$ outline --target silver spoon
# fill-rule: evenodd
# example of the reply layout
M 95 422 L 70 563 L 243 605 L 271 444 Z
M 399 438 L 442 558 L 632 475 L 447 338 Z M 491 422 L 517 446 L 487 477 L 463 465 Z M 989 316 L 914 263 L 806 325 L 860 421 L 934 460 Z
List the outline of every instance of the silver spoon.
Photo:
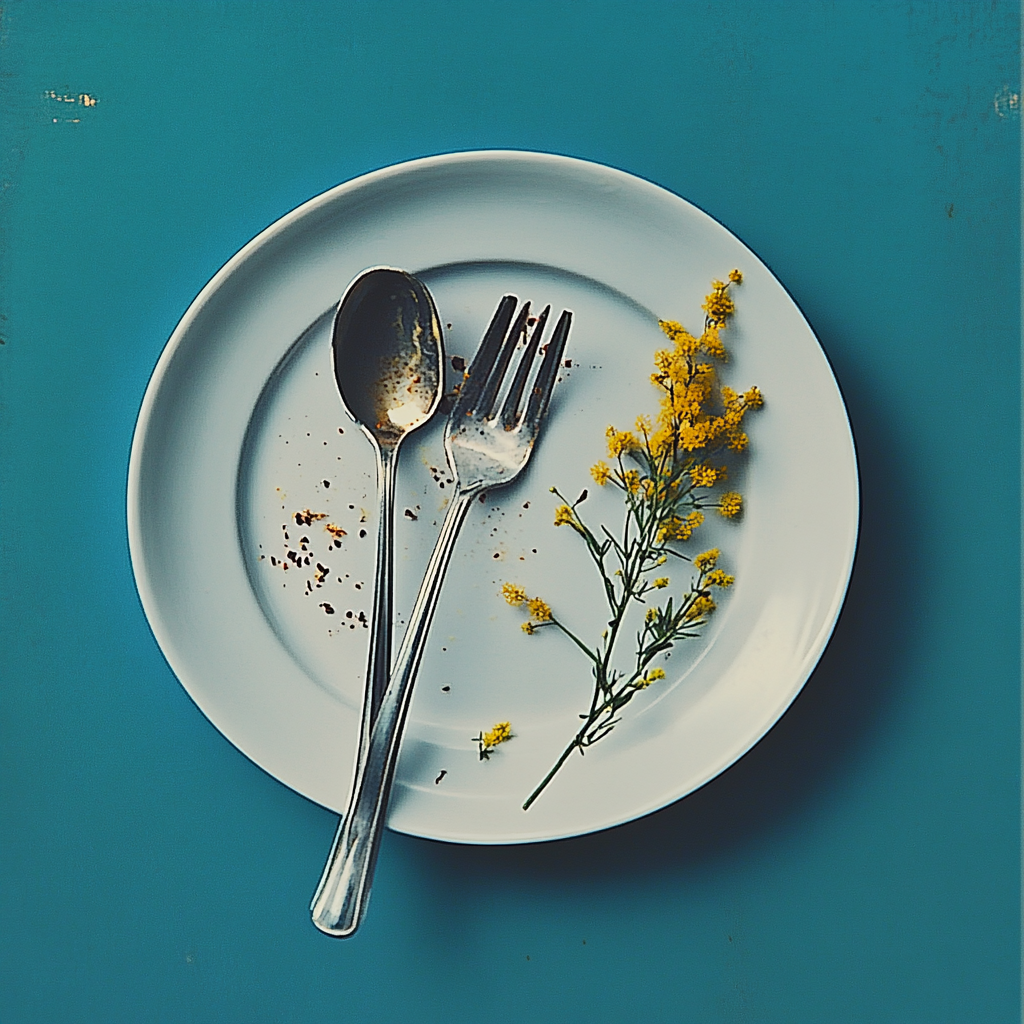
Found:
M 407 435 L 427 423 L 438 407 L 443 390 L 443 342 L 441 326 L 431 294 L 418 279 L 404 271 L 382 267 L 364 271 L 349 286 L 339 304 L 333 327 L 333 359 L 336 383 L 346 412 L 372 442 L 377 459 L 378 527 L 373 611 L 357 765 L 363 760 L 374 721 L 388 683 L 391 664 L 393 604 L 393 521 L 397 458 L 400 445 Z

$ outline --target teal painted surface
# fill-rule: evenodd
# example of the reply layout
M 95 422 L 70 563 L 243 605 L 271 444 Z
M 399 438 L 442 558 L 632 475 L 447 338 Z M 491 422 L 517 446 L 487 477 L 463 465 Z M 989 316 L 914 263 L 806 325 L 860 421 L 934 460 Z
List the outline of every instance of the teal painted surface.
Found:
M 1019 1019 L 1019 141 L 1017 3 L 760 4 L 66 3 L 18 0 L 3 7 L 0 52 L 2 288 L 0 367 L 0 638 L 2 835 L 0 845 L 0 1019 L 6 1024 L 112 1022 L 513 1021 L 1010 1023 Z M 710 211 L 762 255 L 803 307 L 837 369 L 860 449 L 864 502 L 863 538 L 846 610 L 822 663 L 790 713 L 753 752 L 703 791 L 643 821 L 582 840 L 522 849 L 461 848 L 393 836 L 386 842 L 366 930 L 346 945 L 319 936 L 305 911 L 335 820 L 253 768 L 208 725 L 175 681 L 151 637 L 132 585 L 122 506 L 132 428 L 150 372 L 177 319 L 210 275 L 253 234 L 308 197 L 361 172 L 423 154 L 483 146 L 551 150 L 609 163 L 657 181 Z M 50 92 L 96 97 L 96 106 L 59 102 Z

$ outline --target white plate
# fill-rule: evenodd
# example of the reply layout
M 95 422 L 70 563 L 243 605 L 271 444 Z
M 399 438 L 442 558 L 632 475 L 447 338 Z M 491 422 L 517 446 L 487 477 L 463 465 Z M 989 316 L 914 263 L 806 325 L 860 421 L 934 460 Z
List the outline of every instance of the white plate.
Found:
M 417 684 L 390 813 L 389 826 L 410 834 L 465 843 L 516 843 L 572 836 L 612 826 L 660 808 L 712 779 L 760 739 L 794 699 L 826 646 L 845 593 L 857 539 L 858 493 L 855 454 L 844 405 L 826 359 L 800 311 L 761 261 L 713 218 L 659 187 L 617 170 L 569 158 L 521 152 L 478 152 L 423 159 L 372 173 L 312 199 L 264 231 L 217 273 L 188 310 L 165 348 L 144 399 L 131 454 L 128 501 L 131 554 L 141 597 L 158 643 L 190 696 L 230 741 L 275 778 L 326 807 L 343 809 L 350 784 L 368 632 L 357 616 L 371 607 L 374 487 L 370 446 L 344 415 L 332 380 L 329 315 L 350 279 L 369 265 L 401 266 L 429 284 L 445 324 L 448 354 L 470 358 L 502 293 L 576 311 L 564 372 L 541 441 L 524 478 L 472 510 L 453 559 Z M 717 545 L 737 580 L 703 637 L 667 661 L 668 678 L 632 702 L 617 729 L 582 758 L 575 754 L 528 813 L 520 806 L 573 733 L 592 686 L 587 665 L 567 640 L 550 630 L 529 638 L 519 628 L 522 616 L 497 595 L 506 579 L 541 595 L 586 638 L 601 633 L 603 612 L 594 574 L 575 535 L 553 527 L 551 484 L 572 495 L 590 486 L 585 511 L 594 521 L 617 522 L 619 504 L 589 480 L 588 467 L 603 455 L 605 425 L 627 426 L 657 403 L 648 379 L 654 350 L 664 344 L 657 316 L 700 328 L 709 281 L 741 268 L 726 380 L 740 389 L 757 383 L 767 406 L 749 418 L 751 457 L 735 478 L 747 501 L 741 522 L 709 522 L 695 537 L 694 551 Z M 404 448 L 398 489 L 397 607 L 409 609 L 448 493 L 440 417 Z M 499 720 L 512 720 L 515 738 L 481 763 L 471 737 Z M 312 563 L 282 571 L 286 531 L 293 551 L 308 536 Z M 329 518 L 298 528 L 290 514 L 308 508 Z M 331 546 L 325 522 L 347 530 L 341 549 Z M 320 589 L 313 574 L 317 560 L 331 570 Z

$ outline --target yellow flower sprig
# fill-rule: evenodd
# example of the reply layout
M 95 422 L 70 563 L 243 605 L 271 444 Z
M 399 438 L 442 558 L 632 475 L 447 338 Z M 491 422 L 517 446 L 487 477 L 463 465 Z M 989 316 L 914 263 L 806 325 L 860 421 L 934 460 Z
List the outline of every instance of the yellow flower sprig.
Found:
M 620 720 L 620 711 L 634 696 L 665 677 L 665 669 L 653 663 L 681 640 L 697 636 L 717 607 L 712 592 L 732 586 L 734 578 L 718 566 L 720 551 L 713 548 L 691 558 L 675 546 L 687 542 L 704 522 L 706 509 L 732 520 L 742 513 L 743 499 L 735 490 L 717 494 L 713 490 L 729 477 L 725 457 L 745 451 L 750 443 L 743 427 L 747 413 L 764 405 L 762 394 L 753 386 L 741 395 L 719 382 L 714 361 L 723 362 L 729 358 L 720 335 L 736 311 L 729 287 L 742 283 L 742 273 L 733 269 L 727 282 L 714 281 L 704 303 L 704 330 L 698 338 L 674 321 L 658 322 L 673 346 L 656 352 L 651 380 L 661 395 L 656 419 L 639 416 L 632 431 L 608 427 L 606 437 L 608 458 L 590 469 L 595 483 L 622 491 L 626 517 L 619 537 L 605 527 L 593 532 L 578 512 L 587 495 L 586 489 L 573 504 L 552 487 L 561 504 L 555 509 L 554 526 L 568 526 L 582 538 L 599 573 L 609 611 L 607 625 L 594 648 L 582 641 L 539 596 L 531 598 L 518 584 L 505 583 L 501 594 L 510 605 L 524 607 L 530 616 L 521 628 L 531 636 L 543 627 L 553 627 L 571 639 L 590 661 L 594 685 L 589 711 L 580 715 L 582 724 L 551 770 L 522 806 L 528 809 L 575 750 L 581 752 L 608 734 Z M 656 592 L 671 588 L 670 575 L 650 576 L 672 557 L 693 564 L 688 588 L 670 595 L 664 605 L 650 604 L 636 636 L 635 656 L 628 671 L 612 667 L 613 656 L 632 603 L 647 604 Z
M 509 721 L 496 723 L 489 731 L 482 731 L 474 739 L 478 746 L 480 760 L 488 760 L 498 746 L 514 738 Z

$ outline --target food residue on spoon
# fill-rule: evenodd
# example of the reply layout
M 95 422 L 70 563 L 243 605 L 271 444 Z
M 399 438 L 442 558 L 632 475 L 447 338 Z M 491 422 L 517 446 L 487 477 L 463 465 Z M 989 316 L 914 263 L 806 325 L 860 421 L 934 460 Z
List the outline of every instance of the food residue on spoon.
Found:
M 416 423 L 424 417 L 426 411 L 417 403 L 410 402 L 387 410 L 387 416 L 393 425 L 402 428 L 410 426 Z
M 399 310 L 393 326 L 399 347 L 397 354 L 381 360 L 380 368 L 373 395 L 377 429 L 389 434 L 400 435 L 424 422 L 435 406 L 439 385 L 439 366 L 423 349 L 424 334 L 433 339 L 440 336 L 440 328 L 436 322 L 430 325 L 430 332 L 425 331 L 424 326 L 418 319 L 413 322 L 408 336 L 402 321 L 402 310 Z

